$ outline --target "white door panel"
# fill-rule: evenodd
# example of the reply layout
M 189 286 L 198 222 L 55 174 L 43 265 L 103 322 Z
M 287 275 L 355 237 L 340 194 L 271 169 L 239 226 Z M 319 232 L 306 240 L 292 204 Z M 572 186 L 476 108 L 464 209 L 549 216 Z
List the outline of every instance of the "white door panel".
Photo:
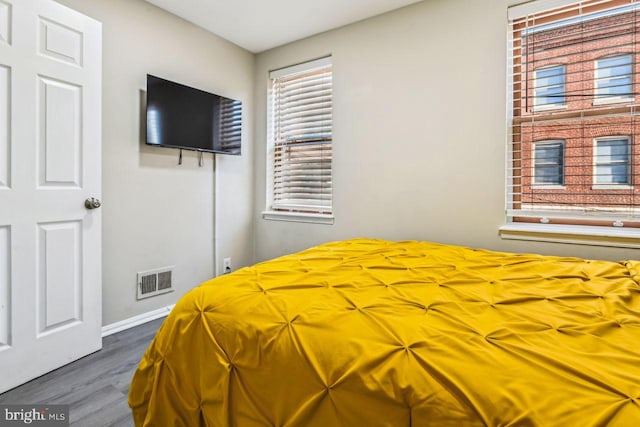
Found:
M 99 209 L 87 210 L 83 201 L 89 197 L 101 197 L 101 149 L 101 24 L 50 0 L 0 0 L 0 393 L 101 348 L 101 213 Z
M 11 25 L 12 21 L 11 8 L 11 4 L 7 3 L 4 1 L 0 0 L 0 43 L 11 44 Z
M 10 290 L 10 263 L 11 265 L 10 250 L 11 245 L 10 238 L 10 231 L 8 226 L 0 226 L 0 351 L 6 349 L 10 344 L 10 332 L 11 328 L 10 319 L 11 321 L 10 304 L 11 297 Z
M 82 277 L 81 266 L 82 225 L 79 220 L 53 223 L 39 224 L 37 264 L 38 278 L 37 293 L 38 321 L 38 335 L 52 333 L 59 329 L 82 321 L 81 313 L 83 312 L 81 286 Z
M 40 17 L 39 22 L 38 52 L 42 55 L 65 62 L 82 67 L 82 57 L 83 33 L 44 18 Z
M 9 67 L 0 64 L 0 190 L 5 189 L 10 185 L 10 172 L 9 168 L 10 164 L 10 147 L 9 143 L 10 139 L 10 111 L 11 101 L 10 97 L 11 89 L 11 71 Z
M 53 188 L 68 186 L 78 188 L 82 188 L 82 155 L 81 151 L 82 143 L 81 127 L 82 123 L 82 86 L 45 77 L 38 76 L 37 102 L 38 106 L 38 121 L 36 125 L 39 131 L 37 148 L 38 156 L 37 168 L 39 177 L 38 188 L 48 187 Z

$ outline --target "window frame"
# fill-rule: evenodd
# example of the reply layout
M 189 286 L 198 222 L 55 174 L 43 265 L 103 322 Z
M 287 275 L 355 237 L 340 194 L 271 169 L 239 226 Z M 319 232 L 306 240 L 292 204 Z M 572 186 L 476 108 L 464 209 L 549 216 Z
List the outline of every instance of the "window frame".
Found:
M 531 184 L 533 188 L 540 189 L 560 189 L 565 188 L 565 155 L 566 141 L 563 139 L 550 139 L 537 141 L 532 143 L 533 148 L 532 151 L 532 175 L 531 173 L 532 180 Z M 536 182 L 536 171 L 539 165 L 537 163 L 537 147 L 546 145 L 548 146 L 555 145 L 560 145 L 561 148 L 560 163 L 546 163 L 543 165 L 553 165 L 561 168 L 560 183 L 542 183 Z
M 507 56 L 508 60 L 507 87 L 506 167 L 505 174 L 506 222 L 499 229 L 499 234 L 503 239 L 635 248 L 640 248 L 640 207 L 633 206 L 630 212 L 601 211 L 588 209 L 572 211 L 544 210 L 532 214 L 521 210 L 521 188 L 525 185 L 522 173 L 524 164 L 522 130 L 523 125 L 535 122 L 535 117 L 528 120 L 527 115 L 538 113 L 548 115 L 540 120 L 553 120 L 571 117 L 573 100 L 565 97 L 565 109 L 534 107 L 525 99 L 527 93 L 531 96 L 531 87 L 523 77 L 535 70 L 535 65 L 531 68 L 525 65 L 523 50 L 528 48 L 520 36 L 532 28 L 536 31 L 538 27 L 546 30 L 559 27 L 559 21 L 570 20 L 571 24 L 600 18 L 611 10 L 621 13 L 640 10 L 640 5 L 631 1 L 607 1 L 600 3 L 592 3 L 587 0 L 542 0 L 519 2 L 510 0 L 507 4 L 508 34 Z M 634 141 L 629 141 L 629 151 L 631 183 L 635 182 L 635 154 Z M 638 67 L 634 64 L 638 51 L 614 53 L 621 45 L 608 49 L 609 56 L 632 55 L 632 76 Z M 603 129 L 589 132 L 591 140 L 617 134 L 615 129 L 610 133 Z M 607 58 L 591 56 L 588 60 L 592 63 L 591 80 L 594 81 L 595 60 Z M 615 190 L 621 190 L 634 197 L 624 185 L 615 185 L 611 194 L 617 194 Z M 566 77 L 565 84 L 567 89 L 572 91 L 573 78 Z M 570 140 L 572 136 L 567 135 L 565 149 L 573 146 Z M 619 106 L 612 103 L 615 109 L 628 108 L 632 110 L 635 106 Z M 576 185 L 588 185 L 593 182 L 592 178 Z M 632 91 L 636 89 L 636 78 L 632 77 Z M 569 176 L 565 170 L 565 183 L 568 189 L 570 184 L 566 182 Z M 595 89 L 593 83 L 589 86 L 593 97 Z M 638 98 L 634 94 L 631 102 L 636 103 Z M 573 166 L 565 161 L 565 169 Z M 587 171 L 594 165 L 586 163 Z M 575 102 L 582 103 L 579 97 Z M 631 131 L 632 138 L 636 131 Z M 630 135 L 623 131 L 623 135 Z
M 541 111 L 558 109 L 567 108 L 566 90 L 567 80 L 567 64 L 549 64 L 533 70 L 534 75 L 533 86 L 533 111 Z M 562 69 L 561 75 L 563 79 L 562 84 L 552 85 L 546 85 L 541 87 L 543 88 L 558 87 L 562 88 L 561 92 L 563 95 L 562 102 L 557 102 L 541 104 L 537 102 L 541 97 L 538 96 L 538 91 L 541 89 L 538 85 L 539 76 L 538 75 L 539 72 L 552 70 L 553 69 Z
M 609 189 L 614 190 L 618 189 L 622 190 L 627 189 L 632 189 L 633 187 L 632 181 L 633 177 L 632 162 L 632 135 L 619 135 L 617 136 L 610 136 L 594 138 L 593 149 L 593 170 L 592 189 L 600 189 L 605 190 Z M 627 155 L 626 153 L 627 159 L 624 163 L 627 169 L 627 181 L 624 183 L 607 183 L 597 182 L 597 178 L 601 175 L 598 172 L 598 166 L 611 166 L 622 162 L 599 162 L 597 152 L 599 143 L 609 141 L 621 141 L 626 139 Z
M 599 62 L 623 57 L 630 57 L 631 74 L 623 76 L 630 78 L 630 93 L 633 93 L 634 81 L 634 73 L 633 69 L 634 63 L 634 57 L 633 53 L 627 52 L 625 53 L 617 53 L 604 56 L 594 59 L 594 76 L 593 80 L 594 84 L 594 90 L 593 94 L 594 98 L 593 105 L 601 105 L 634 101 L 634 96 L 622 96 L 616 95 L 602 96 L 598 94 L 599 87 L 598 84 L 600 81 L 613 79 L 613 77 L 599 77 L 598 75 L 602 68 L 597 66 Z
M 277 78 L 284 78 L 299 75 L 309 75 L 324 67 L 330 67 L 333 79 L 333 60 L 331 55 L 299 63 L 289 66 L 276 69 L 269 72 L 267 98 L 267 152 L 266 159 L 267 165 L 266 172 L 266 207 L 262 214 L 262 218 L 266 220 L 297 222 L 323 224 L 334 224 L 334 197 L 332 188 L 329 209 L 311 205 L 300 206 L 287 209 L 274 207 L 275 183 L 275 156 L 277 147 L 275 131 L 276 114 L 274 85 Z M 331 140 L 327 143 L 333 148 L 334 137 L 332 128 L 331 133 Z M 331 181 L 333 184 L 333 164 L 331 170 Z M 332 99 L 334 91 L 333 81 L 331 87 Z M 333 129 L 333 117 L 330 125 Z

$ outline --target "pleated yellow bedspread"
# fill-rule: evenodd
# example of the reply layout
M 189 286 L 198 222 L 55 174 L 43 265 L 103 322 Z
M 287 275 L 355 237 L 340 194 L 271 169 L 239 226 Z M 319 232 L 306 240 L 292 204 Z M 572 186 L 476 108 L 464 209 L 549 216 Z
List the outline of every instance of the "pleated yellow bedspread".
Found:
M 640 265 L 634 262 L 610 262 L 531 255 L 518 255 L 413 241 L 399 242 L 360 239 L 325 244 L 296 254 L 265 262 L 204 283 L 181 299 L 144 355 L 131 385 L 129 400 L 137 426 L 316 426 L 320 427 L 487 426 L 640 426 Z

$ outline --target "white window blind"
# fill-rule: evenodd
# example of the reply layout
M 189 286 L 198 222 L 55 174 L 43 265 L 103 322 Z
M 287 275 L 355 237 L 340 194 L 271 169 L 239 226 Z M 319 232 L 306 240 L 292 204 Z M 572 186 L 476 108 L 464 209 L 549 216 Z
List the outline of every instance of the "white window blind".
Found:
M 222 150 L 240 154 L 241 146 L 242 116 L 242 102 L 223 97 L 220 97 L 220 117 L 219 121 L 220 133 L 219 142 Z
M 509 12 L 509 62 L 508 90 L 510 103 L 507 170 L 507 215 L 513 222 L 529 222 L 640 227 L 640 148 L 636 142 L 640 134 L 638 80 L 640 45 L 640 3 L 636 0 L 587 0 L 570 2 L 549 0 L 532 2 L 511 8 Z M 548 141 L 562 141 L 562 145 L 549 145 Z M 540 159 L 541 154 L 550 159 Z
M 271 72 L 271 137 L 272 149 L 271 156 L 273 172 L 271 210 L 308 213 L 332 214 L 332 65 L 329 57 Z

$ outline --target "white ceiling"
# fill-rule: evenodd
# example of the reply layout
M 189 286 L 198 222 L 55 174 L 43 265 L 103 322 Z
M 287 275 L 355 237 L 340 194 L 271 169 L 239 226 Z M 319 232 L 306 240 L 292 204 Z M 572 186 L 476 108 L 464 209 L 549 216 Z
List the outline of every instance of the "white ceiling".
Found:
M 237 0 L 145 0 L 151 3 L 206 29 L 252 52 L 256 53 L 319 33 L 358 21 L 415 3 L 422 0 Z

